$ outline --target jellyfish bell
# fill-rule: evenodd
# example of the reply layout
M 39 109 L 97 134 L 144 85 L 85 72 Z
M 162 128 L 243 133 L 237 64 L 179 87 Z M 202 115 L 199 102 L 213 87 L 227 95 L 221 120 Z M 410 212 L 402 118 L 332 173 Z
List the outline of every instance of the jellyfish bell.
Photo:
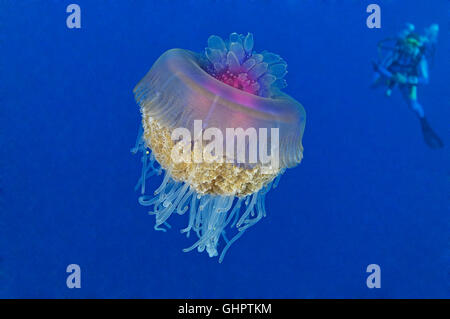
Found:
M 199 239 L 186 252 L 196 248 L 200 252 L 206 250 L 210 257 L 217 256 L 222 245 L 220 262 L 231 244 L 266 214 L 264 203 L 266 193 L 275 186 L 285 169 L 299 164 L 303 155 L 302 139 L 305 123 L 305 112 L 301 104 L 280 90 L 286 86 L 285 76 L 287 64 L 280 56 L 266 51 L 257 54 L 253 49 L 253 36 L 249 33 L 246 37 L 233 32 L 227 41 L 217 36 L 211 36 L 208 40 L 208 46 L 202 54 L 180 49 L 173 49 L 162 54 L 134 90 L 135 98 L 140 107 L 143 127 L 133 152 L 142 151 L 142 175 L 137 186 L 141 188 L 140 204 L 153 207 L 151 213 L 156 216 L 155 229 L 165 230 L 164 226 L 169 227 L 167 220 L 173 213 L 182 214 L 189 212 L 188 226 L 180 232 L 189 234 L 194 231 Z M 145 185 L 147 178 L 164 173 L 162 185 L 151 196 L 146 193 Z M 213 160 L 205 161 L 203 155 L 214 135 L 215 144 Z M 178 160 L 173 156 L 177 147 L 185 150 L 183 160 Z M 225 231 L 234 229 L 236 234 L 229 240 Z M 270 155 L 271 161 L 265 161 L 262 155 Z M 184 143 L 178 140 L 181 134 L 184 138 Z M 256 137 L 256 144 L 251 143 Z

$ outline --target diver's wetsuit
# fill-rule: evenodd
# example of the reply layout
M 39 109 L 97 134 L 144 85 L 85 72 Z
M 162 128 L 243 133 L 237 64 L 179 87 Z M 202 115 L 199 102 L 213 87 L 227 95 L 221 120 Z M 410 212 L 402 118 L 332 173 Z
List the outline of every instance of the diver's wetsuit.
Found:
M 428 63 L 425 55 L 423 49 L 417 48 L 413 52 L 409 52 L 403 48 L 402 41 L 404 40 L 399 40 L 394 51 L 392 51 L 380 65 L 374 65 L 378 74 L 386 79 L 389 93 L 394 86 L 398 85 L 401 92 L 405 100 L 409 106 L 417 115 L 420 120 L 425 141 L 427 145 L 433 148 L 441 148 L 443 144 L 439 137 L 433 132 L 425 117 L 423 108 L 417 99 L 417 84 L 428 84 Z M 400 82 L 397 77 L 400 74 L 404 79 Z M 379 82 L 379 78 L 375 80 Z
M 418 101 L 416 92 L 418 84 L 428 84 L 428 64 L 425 56 L 420 51 L 413 55 L 400 49 L 396 49 L 384 62 L 383 65 L 378 65 L 378 72 L 389 80 L 391 86 L 397 84 L 409 106 L 418 115 L 419 119 L 424 117 L 424 112 L 423 108 Z M 406 75 L 406 83 L 400 83 L 392 80 L 397 73 Z

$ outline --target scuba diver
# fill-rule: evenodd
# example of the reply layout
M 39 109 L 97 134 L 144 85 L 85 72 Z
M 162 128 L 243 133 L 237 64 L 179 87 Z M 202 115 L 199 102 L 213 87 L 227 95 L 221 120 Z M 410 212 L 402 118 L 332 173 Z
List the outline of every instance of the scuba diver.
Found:
M 420 121 L 425 143 L 432 148 L 443 148 L 443 142 L 431 128 L 425 116 L 423 108 L 417 98 L 417 85 L 428 84 L 428 58 L 433 56 L 439 30 L 439 26 L 434 24 L 425 29 L 424 35 L 422 36 L 414 32 L 415 27 L 411 24 L 407 24 L 406 28 L 395 38 L 390 38 L 380 41 L 378 45 L 379 53 L 379 63 L 373 62 L 373 67 L 375 71 L 375 77 L 372 87 L 386 86 L 386 96 L 391 96 L 392 90 L 396 87 L 398 87 L 408 105 L 415 113 Z M 386 46 L 386 42 L 392 44 Z

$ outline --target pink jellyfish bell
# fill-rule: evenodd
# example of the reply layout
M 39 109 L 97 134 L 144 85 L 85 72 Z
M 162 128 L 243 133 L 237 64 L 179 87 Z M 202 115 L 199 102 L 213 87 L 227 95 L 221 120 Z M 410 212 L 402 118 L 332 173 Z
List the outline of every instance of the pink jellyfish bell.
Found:
M 227 41 L 217 36 L 211 36 L 208 40 L 208 46 L 202 54 L 180 49 L 173 49 L 163 53 L 134 90 L 135 98 L 140 107 L 143 127 L 132 152 L 142 151 L 142 175 L 136 187 L 141 189 L 140 204 L 153 207 L 150 213 L 156 217 L 155 229 L 166 231 L 165 227 L 170 227 L 166 220 L 174 213 L 181 215 L 189 213 L 188 226 L 180 231 L 188 236 L 193 232 L 199 238 L 185 252 L 196 248 L 200 252 L 206 250 L 211 258 L 220 254 L 220 263 L 230 245 L 266 214 L 264 201 L 268 191 L 277 185 L 279 178 L 286 168 L 293 167 L 300 163 L 303 151 L 302 140 L 305 123 L 305 112 L 301 104 L 280 90 L 286 86 L 287 63 L 279 56 L 266 51 L 257 54 L 253 49 L 253 34 L 244 36 L 233 32 Z M 165 173 L 161 185 L 151 195 L 147 194 L 145 186 L 148 178 Z M 233 232 L 232 237 L 226 232 Z

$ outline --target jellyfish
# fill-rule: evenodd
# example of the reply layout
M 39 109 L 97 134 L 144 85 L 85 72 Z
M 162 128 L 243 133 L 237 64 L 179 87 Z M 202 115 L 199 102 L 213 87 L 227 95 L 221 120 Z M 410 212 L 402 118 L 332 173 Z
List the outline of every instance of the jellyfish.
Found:
M 150 207 L 150 214 L 155 216 L 155 230 L 165 231 L 172 226 L 167 222 L 171 215 L 187 215 L 187 226 L 180 231 L 189 238 L 192 233 L 196 237 L 190 247 L 184 248 L 184 252 L 195 250 L 207 252 L 210 257 L 218 256 L 221 263 L 230 246 L 248 230 L 266 215 L 265 198 L 269 190 L 276 187 L 284 171 L 299 164 L 303 156 L 302 136 L 304 131 L 306 115 L 302 105 L 281 90 L 286 87 L 287 63 L 279 55 L 266 51 L 258 53 L 254 50 L 254 41 L 252 33 L 245 35 L 232 33 L 226 41 L 215 35 L 209 37 L 204 52 L 198 53 L 181 49 L 171 49 L 162 54 L 133 91 L 142 116 L 142 125 L 132 152 L 142 154 L 142 173 L 135 188 L 141 192 L 138 200 L 141 205 Z M 149 179 L 162 174 L 162 184 L 150 194 L 145 186 Z M 256 134 L 259 139 L 256 145 L 252 142 Z M 236 132 L 245 133 L 241 139 Z M 256 153 L 268 156 L 252 156 Z M 210 154 L 206 161 L 204 154 Z M 173 154 L 182 154 L 179 158 Z

